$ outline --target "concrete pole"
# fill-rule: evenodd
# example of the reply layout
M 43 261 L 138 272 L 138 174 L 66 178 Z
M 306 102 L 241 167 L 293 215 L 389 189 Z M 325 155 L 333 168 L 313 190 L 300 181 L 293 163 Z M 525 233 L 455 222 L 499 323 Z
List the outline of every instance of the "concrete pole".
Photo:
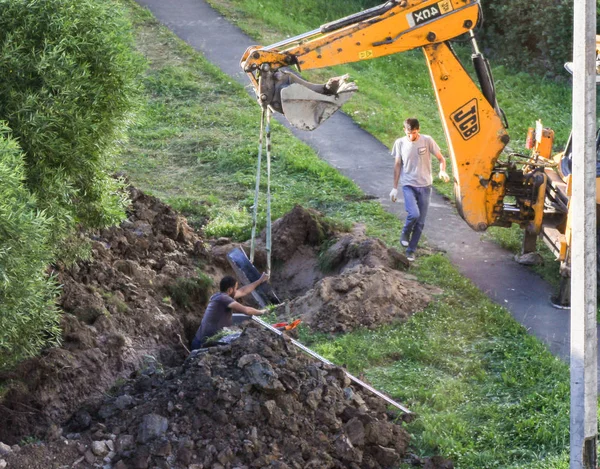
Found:
M 595 198 L 596 160 L 595 141 L 596 119 L 596 0 L 574 0 L 573 83 L 573 163 L 571 208 L 572 212 L 571 277 L 571 338 L 570 371 L 571 392 L 570 415 L 570 469 L 597 469 L 597 349 L 596 316 L 597 289 L 596 276 L 596 207 Z

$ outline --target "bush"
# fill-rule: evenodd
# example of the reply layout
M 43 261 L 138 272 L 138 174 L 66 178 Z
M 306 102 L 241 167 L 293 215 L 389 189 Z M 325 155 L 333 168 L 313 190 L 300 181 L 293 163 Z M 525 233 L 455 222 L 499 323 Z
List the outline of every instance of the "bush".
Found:
M 141 70 L 141 61 L 134 51 L 131 30 L 118 4 L 107 0 L 1 0 L 0 17 L 0 116 L 7 121 L 25 154 L 25 173 L 27 185 L 42 206 L 53 217 L 54 231 L 63 234 L 78 223 L 94 227 L 115 223 L 124 216 L 124 199 L 121 182 L 111 177 L 111 154 L 124 130 L 136 96 L 135 79 Z
M 189 309 L 196 305 L 206 305 L 210 295 L 210 290 L 213 286 L 213 280 L 202 272 L 198 272 L 198 276 L 189 278 L 187 277 L 180 277 L 173 283 L 166 288 L 174 302 L 185 309 Z
M 568 0 L 556 0 L 552 2 L 541 0 L 509 0 L 502 2 L 486 0 L 482 2 L 484 20 L 483 27 L 483 44 L 492 51 L 495 61 L 501 60 L 522 70 L 543 74 L 547 72 L 551 75 L 565 76 L 564 63 L 572 60 L 573 22 L 573 2 Z
M 55 305 L 57 290 L 56 283 L 45 274 L 52 252 L 48 245 L 50 221 L 37 207 L 36 201 L 24 185 L 24 171 L 23 156 L 15 140 L 8 137 L 6 127 L 0 123 L 0 326 L 0 369 L 5 368 L 24 358 L 34 355 L 44 346 L 54 344 L 58 341 L 59 333 L 58 325 L 59 313 Z
M 251 235 L 252 216 L 243 208 L 239 209 L 236 207 L 218 207 L 212 211 L 214 216 L 204 228 L 205 234 L 210 237 L 229 237 L 235 240 L 247 240 Z

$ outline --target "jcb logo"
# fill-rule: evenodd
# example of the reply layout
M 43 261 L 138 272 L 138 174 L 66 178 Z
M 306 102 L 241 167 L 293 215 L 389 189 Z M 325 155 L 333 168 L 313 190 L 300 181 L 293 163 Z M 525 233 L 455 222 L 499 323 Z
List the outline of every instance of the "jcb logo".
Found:
M 407 15 L 408 22 L 411 27 L 421 24 L 438 17 L 445 13 L 449 13 L 453 9 L 452 4 L 450 0 L 443 0 L 435 4 L 415 11 Z
M 477 134 L 480 128 L 479 123 L 477 99 L 474 98 L 452 113 L 450 117 L 452 121 L 464 140 L 468 140 Z

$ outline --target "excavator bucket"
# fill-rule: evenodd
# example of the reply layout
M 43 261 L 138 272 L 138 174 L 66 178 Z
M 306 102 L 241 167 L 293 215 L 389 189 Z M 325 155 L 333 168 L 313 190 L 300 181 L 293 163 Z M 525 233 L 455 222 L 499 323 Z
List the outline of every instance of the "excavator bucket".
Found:
M 281 90 L 281 102 L 283 113 L 290 124 L 299 129 L 309 131 L 314 130 L 338 110 L 353 94 L 356 88 L 351 88 L 346 91 L 339 91 L 338 94 L 327 95 L 316 92 L 298 83 L 294 83 Z

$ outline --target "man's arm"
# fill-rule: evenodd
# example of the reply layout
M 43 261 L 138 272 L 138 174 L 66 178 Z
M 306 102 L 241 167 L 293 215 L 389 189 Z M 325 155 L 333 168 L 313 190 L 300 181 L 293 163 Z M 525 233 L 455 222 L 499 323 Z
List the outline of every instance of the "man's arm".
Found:
M 439 179 L 443 180 L 445 182 L 449 182 L 450 178 L 446 171 L 446 161 L 442 153 L 438 150 L 435 154 L 435 155 L 438 160 L 440 164 L 440 170 L 438 175 Z
M 398 190 L 397 190 L 401 169 L 401 156 L 397 156 L 395 159 L 394 174 L 393 187 L 389 195 L 390 199 L 393 203 L 397 201 Z
M 230 303 L 228 307 L 234 311 L 240 313 L 242 313 L 248 315 L 261 315 L 267 312 L 267 309 L 259 310 L 256 309 L 251 307 L 245 306 L 235 301 L 231 303 Z
M 234 295 L 234 299 L 240 298 L 250 293 L 257 287 L 261 284 L 269 280 L 269 275 L 264 272 L 258 280 L 236 290 Z
M 395 159 L 394 171 L 393 188 L 397 189 L 398 188 L 398 184 L 401 172 L 402 159 L 401 156 L 397 156 Z
M 438 160 L 440 164 L 440 171 L 442 171 L 446 172 L 446 162 L 445 158 L 441 152 L 439 150 L 435 155 Z

